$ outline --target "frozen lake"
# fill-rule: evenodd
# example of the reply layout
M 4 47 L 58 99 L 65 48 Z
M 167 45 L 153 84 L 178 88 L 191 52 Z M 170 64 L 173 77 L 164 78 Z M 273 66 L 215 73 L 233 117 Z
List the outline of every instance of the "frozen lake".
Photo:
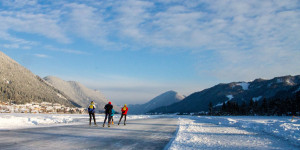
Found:
M 114 125 L 110 128 L 102 128 L 103 115 L 97 115 L 97 122 L 99 126 L 88 126 L 88 115 L 30 114 L 0 114 L 0 148 L 3 149 L 169 149 L 173 150 L 190 149 L 192 150 L 197 149 L 300 149 L 300 121 L 296 118 L 292 121 L 290 116 L 285 117 L 267 116 L 186 116 L 164 115 L 129 115 L 127 125 Z M 115 115 L 115 121 L 116 123 L 120 115 Z

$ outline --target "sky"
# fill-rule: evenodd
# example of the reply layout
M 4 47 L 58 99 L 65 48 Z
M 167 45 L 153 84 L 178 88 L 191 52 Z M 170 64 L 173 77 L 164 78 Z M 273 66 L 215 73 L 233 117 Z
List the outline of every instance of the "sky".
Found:
M 108 99 L 116 104 L 128 104 L 143 103 L 169 90 L 173 90 L 187 96 L 220 83 L 227 83 L 235 81 L 249 81 L 259 78 L 270 79 L 277 76 L 300 75 L 300 0 L 253 0 L 249 1 L 233 0 L 128 0 L 63 0 L 59 1 L 47 0 L 0 0 L 0 50 L 36 74 L 42 77 L 50 75 L 55 76 L 67 81 L 77 81 L 90 88 L 100 90 Z

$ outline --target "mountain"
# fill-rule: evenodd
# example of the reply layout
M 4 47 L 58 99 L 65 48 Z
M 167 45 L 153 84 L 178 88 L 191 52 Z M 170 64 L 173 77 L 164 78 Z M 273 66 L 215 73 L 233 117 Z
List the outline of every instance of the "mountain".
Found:
M 268 80 L 261 79 L 257 79 L 251 82 L 234 82 L 226 84 L 219 84 L 210 88 L 206 89 L 202 91 L 196 92 L 190 95 L 181 101 L 173 104 L 167 107 L 162 107 L 149 111 L 152 112 L 170 113 L 183 112 L 187 112 L 185 113 L 193 112 L 208 111 L 209 102 L 213 102 L 212 103 L 214 107 L 218 107 L 222 106 L 223 102 L 231 101 L 240 104 L 244 102 L 248 103 L 252 99 L 255 101 L 261 102 L 262 99 L 267 98 L 272 98 L 278 95 L 283 95 L 279 93 L 284 93 L 287 97 L 300 90 L 300 75 L 295 76 L 288 76 L 276 77 L 272 79 Z
M 181 95 L 174 91 L 168 91 L 154 98 L 148 102 L 144 104 L 130 105 L 129 104 L 129 109 L 128 113 L 133 114 L 142 114 L 159 107 L 171 105 L 172 104 L 180 101 L 185 98 L 185 97 Z
M 0 93 L 1 99 L 5 102 L 10 102 L 18 104 L 22 104 L 32 102 L 45 102 L 58 103 L 64 105 L 73 107 L 78 105 L 70 101 L 70 98 L 61 91 L 49 85 L 42 79 L 38 76 L 34 74 L 0 51 Z
M 99 91 L 90 89 L 86 87 L 80 83 L 73 81 L 65 81 L 59 78 L 52 76 L 48 76 L 44 78 L 45 81 L 54 87 L 62 91 L 68 96 L 70 97 L 72 101 L 73 101 L 82 107 L 86 107 L 91 103 L 89 102 L 94 101 L 97 109 L 99 110 L 103 110 L 104 106 L 108 103 L 108 101 L 103 94 Z M 119 111 L 120 109 L 119 107 L 115 105 L 114 107 L 116 111 Z

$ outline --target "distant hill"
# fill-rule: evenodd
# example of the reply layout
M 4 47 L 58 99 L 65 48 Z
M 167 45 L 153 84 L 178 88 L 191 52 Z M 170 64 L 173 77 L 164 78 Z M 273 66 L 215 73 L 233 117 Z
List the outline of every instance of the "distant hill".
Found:
M 94 101 L 96 105 L 97 109 L 97 110 L 104 111 L 104 107 L 108 102 L 108 101 L 103 94 L 99 91 L 90 89 L 81 84 L 81 83 L 73 81 L 65 81 L 57 77 L 52 76 L 48 76 L 44 78 L 45 81 L 54 87 L 62 91 L 68 96 L 70 97 L 72 101 L 85 108 L 86 107 L 90 104 L 91 101 Z M 114 107 L 116 111 L 120 111 L 120 107 L 114 105 Z
M 42 79 L 38 76 L 34 74 L 0 51 L 0 97 L 1 101 L 14 103 L 18 104 L 22 104 L 32 102 L 46 102 L 57 103 L 73 107 L 78 105 L 70 100 L 70 98 L 61 91 L 49 85 Z
M 163 106 L 167 106 L 180 101 L 185 98 L 183 95 L 181 95 L 174 91 L 168 91 L 154 98 L 148 102 L 144 104 L 129 105 L 129 109 L 128 113 L 133 114 L 142 114 L 159 107 Z
M 196 92 L 190 95 L 181 101 L 173 104 L 167 107 L 162 107 L 149 111 L 151 112 L 170 113 L 183 112 L 187 113 L 192 112 L 208 111 L 209 102 L 213 102 L 212 103 L 214 107 L 221 107 L 223 103 L 228 101 L 235 102 L 239 104 L 243 102 L 249 103 L 252 98 L 255 101 L 261 102 L 262 99 L 267 98 L 273 98 L 274 96 L 283 95 L 283 93 L 287 96 L 291 95 L 296 92 L 300 90 L 300 76 L 299 75 L 295 76 L 288 76 L 276 77 L 272 79 L 268 80 L 261 79 L 257 79 L 252 82 L 234 82 L 226 84 L 219 84 L 210 88 L 206 89 L 202 91 Z

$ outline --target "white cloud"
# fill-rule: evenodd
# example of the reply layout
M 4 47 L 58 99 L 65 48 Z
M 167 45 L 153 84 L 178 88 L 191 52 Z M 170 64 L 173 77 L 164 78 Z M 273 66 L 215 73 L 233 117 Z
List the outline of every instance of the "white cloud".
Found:
M 32 6 L 37 5 L 37 0 L 6 0 L 2 2 L 4 5 L 17 8 L 21 8 L 27 6 Z
M 127 49 L 136 50 L 151 49 L 165 52 L 181 50 L 199 54 L 209 51 L 214 54 L 203 58 L 215 61 L 200 60 L 213 68 L 210 70 L 204 70 L 200 67 L 199 72 L 211 75 L 221 79 L 232 80 L 247 80 L 255 77 L 299 73 L 299 63 L 300 31 L 300 19 L 299 2 L 295 0 L 268 0 L 264 1 L 256 0 L 249 1 L 231 0 L 220 0 L 182 1 L 178 0 L 158 1 L 143 1 L 139 0 L 121 1 L 110 1 L 100 2 L 96 1 L 58 2 L 53 1 L 48 4 L 39 4 L 33 0 L 21 1 L 17 0 L 5 2 L 6 6 L 16 5 L 19 9 L 0 10 L 0 34 L 0 38 L 14 43 L 5 47 L 17 48 L 27 45 L 32 46 L 31 41 L 10 35 L 9 31 L 21 32 L 41 35 L 60 42 L 70 44 L 75 37 L 92 42 L 107 50 L 122 50 Z M 64 52 L 83 53 L 79 51 L 63 49 Z M 206 57 L 214 57 L 219 59 L 212 59 Z
M 1 3 L 9 8 L 5 10 L 4 9 L 0 10 L 0 33 L 1 35 L 0 39 L 6 40 L 7 42 L 11 42 L 14 44 L 19 44 L 21 48 L 24 47 L 30 47 L 38 42 L 28 40 L 17 36 L 12 33 L 27 33 L 33 35 L 39 35 L 44 36 L 48 38 L 56 40 L 63 43 L 71 43 L 70 39 L 66 37 L 63 30 L 59 24 L 59 18 L 60 14 L 55 10 L 46 9 L 44 10 L 41 9 L 39 4 L 32 0 L 28 0 L 22 1 L 17 0 L 13 1 L 6 1 Z
M 41 58 L 49 58 L 49 56 L 44 54 L 34 54 L 34 56 Z
M 51 45 L 45 45 L 44 48 L 45 49 L 47 50 L 61 52 L 68 53 L 82 55 L 80 54 L 85 55 L 89 55 L 89 53 L 82 51 L 72 49 L 58 48 L 55 47 Z

